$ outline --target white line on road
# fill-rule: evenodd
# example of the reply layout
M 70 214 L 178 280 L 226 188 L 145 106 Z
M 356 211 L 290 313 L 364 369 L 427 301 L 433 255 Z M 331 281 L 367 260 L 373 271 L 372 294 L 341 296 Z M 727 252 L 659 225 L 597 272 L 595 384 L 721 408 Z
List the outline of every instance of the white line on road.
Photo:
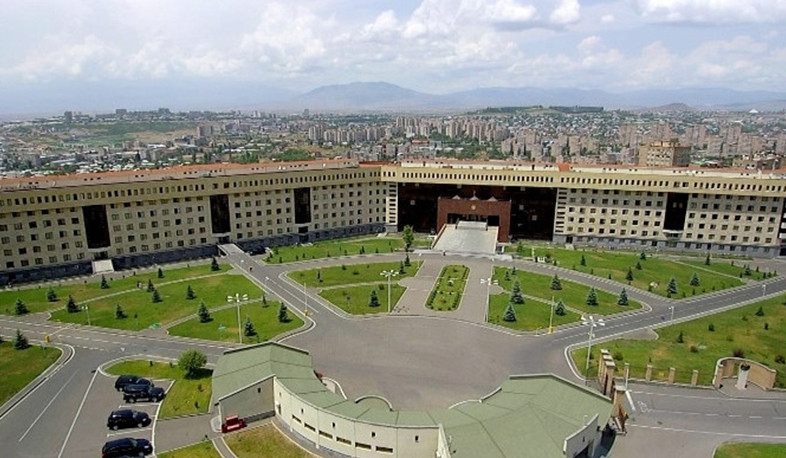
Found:
M 132 429 L 107 433 L 106 437 L 111 437 L 121 435 L 128 435 L 129 433 L 130 432 L 135 434 L 136 433 L 153 429 L 152 425 L 147 427 L 141 428 L 134 428 Z
M 635 403 L 634 402 L 630 391 L 626 391 L 626 396 L 628 400 L 629 404 L 634 412 L 636 411 Z
M 96 377 L 100 373 L 96 370 L 93 374 L 93 376 L 80 404 L 76 414 L 73 419 L 70 427 L 57 457 L 57 458 L 61 458 L 70 437 L 73 431 L 74 427 L 83 407 L 87 397 L 94 382 Z
M 732 401 L 752 402 L 775 403 L 786 403 L 786 399 L 777 399 L 745 398 L 722 397 L 716 396 L 707 396 L 687 395 L 663 393 L 658 393 L 632 390 L 632 392 L 636 394 L 655 396 L 669 397 L 691 399 L 714 400 L 723 402 Z
M 19 439 L 20 443 L 32 429 L 35 425 L 48 409 L 51 405 L 66 387 L 74 377 L 78 373 L 75 371 L 72 375 L 63 385 L 47 404 L 38 416 L 34 420 L 29 427 Z
M 722 436 L 767 439 L 777 439 L 781 440 L 786 439 L 786 436 L 765 435 L 738 433 L 727 433 L 712 431 L 704 431 L 675 428 L 656 426 L 652 426 L 629 424 L 629 427 L 646 429 L 659 430 L 674 432 L 681 432 L 695 434 L 704 434 Z

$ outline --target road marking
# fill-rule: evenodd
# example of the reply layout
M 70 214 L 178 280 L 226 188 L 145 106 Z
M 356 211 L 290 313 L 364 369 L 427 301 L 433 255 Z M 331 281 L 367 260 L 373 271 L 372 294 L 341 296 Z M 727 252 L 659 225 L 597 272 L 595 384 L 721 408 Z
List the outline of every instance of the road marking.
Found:
M 714 396 L 707 396 L 687 395 L 663 393 L 658 393 L 632 390 L 633 393 L 651 396 L 656 396 L 680 398 L 691 399 L 715 400 L 723 402 L 732 401 L 753 402 L 776 403 L 786 403 L 786 399 L 771 399 L 737 398 Z
M 106 437 L 111 437 L 133 433 L 144 432 L 142 431 L 152 430 L 152 423 L 151 426 L 140 428 L 130 428 L 109 433 L 107 433 Z
M 57 458 L 61 458 L 70 437 L 73 431 L 74 427 L 83 407 L 90 390 L 99 372 L 96 370 L 94 372 L 89 385 L 83 397 L 76 414 L 73 419 L 70 427 L 57 457 Z
M 704 434 L 721 436 L 738 437 L 765 439 L 777 439 L 781 440 L 786 439 L 786 436 L 764 435 L 756 434 L 734 433 L 727 433 L 712 431 L 708 431 L 692 430 L 686 429 L 655 426 L 640 425 L 629 423 L 629 427 L 646 429 L 659 430 L 674 432 L 681 432 L 695 434 Z
M 626 396 L 628 400 L 629 404 L 634 412 L 636 411 L 635 403 L 634 402 L 630 391 L 626 391 Z
M 75 371 L 72 375 L 63 385 L 53 397 L 41 412 L 34 420 L 29 427 L 19 439 L 18 441 L 21 442 L 32 429 L 39 420 L 44 414 L 59 395 L 66 387 L 74 377 L 78 373 Z

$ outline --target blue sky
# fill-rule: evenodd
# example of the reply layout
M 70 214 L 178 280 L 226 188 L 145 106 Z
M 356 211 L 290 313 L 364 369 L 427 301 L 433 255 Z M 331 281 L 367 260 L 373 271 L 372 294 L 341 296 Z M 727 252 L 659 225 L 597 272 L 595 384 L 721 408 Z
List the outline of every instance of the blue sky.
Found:
M 87 82 L 116 83 L 175 82 L 188 79 L 251 81 L 302 92 L 321 85 L 365 81 L 386 81 L 421 91 L 440 93 L 490 86 L 572 87 L 613 91 L 694 87 L 724 87 L 745 90 L 782 90 L 786 85 L 786 0 L 398 0 L 225 0 L 220 2 L 201 0 L 3 0 L 3 38 L 0 42 L 0 83 L 9 91 L 16 87 Z

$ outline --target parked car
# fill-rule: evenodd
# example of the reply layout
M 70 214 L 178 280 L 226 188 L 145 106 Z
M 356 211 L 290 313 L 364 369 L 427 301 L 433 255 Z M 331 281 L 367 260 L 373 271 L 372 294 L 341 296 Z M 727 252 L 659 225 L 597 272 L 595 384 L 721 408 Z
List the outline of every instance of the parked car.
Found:
M 107 422 L 107 427 L 116 430 L 120 428 L 135 427 L 140 428 L 149 425 L 152 421 L 147 413 L 130 409 L 114 410 L 109 416 Z
M 124 402 L 131 403 L 142 401 L 148 401 L 157 402 L 162 400 L 165 396 L 165 392 L 163 388 L 157 387 L 150 385 L 129 385 L 125 387 L 123 396 Z
M 116 458 L 131 455 L 141 456 L 151 454 L 153 450 L 152 444 L 147 439 L 121 438 L 106 442 L 102 449 L 102 458 Z
M 153 384 L 149 380 L 135 375 L 122 375 L 115 381 L 115 389 L 118 391 L 123 391 L 124 387 L 129 385 L 138 384 Z
M 137 387 L 142 386 L 154 386 L 154 385 L 149 379 L 143 378 L 139 378 L 136 382 L 132 384 L 128 384 L 123 387 L 122 392 L 126 392 L 128 388 L 133 386 Z

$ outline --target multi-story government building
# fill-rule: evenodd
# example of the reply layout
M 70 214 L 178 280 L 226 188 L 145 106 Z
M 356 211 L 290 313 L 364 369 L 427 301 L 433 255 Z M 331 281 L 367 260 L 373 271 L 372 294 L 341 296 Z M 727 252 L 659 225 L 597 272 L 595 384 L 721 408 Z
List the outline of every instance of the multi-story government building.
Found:
M 554 165 L 517 162 L 407 161 L 400 163 L 361 163 L 351 160 L 253 164 L 211 164 L 152 170 L 7 179 L 0 180 L 0 284 L 91 272 L 91 261 L 109 259 L 119 269 L 217 254 L 217 244 L 231 242 L 247 250 L 260 251 L 265 247 L 398 229 L 410 224 L 418 231 L 437 233 L 443 225 L 461 220 L 484 221 L 498 228 L 498 240 L 536 239 L 565 243 L 669 250 L 695 250 L 752 256 L 775 256 L 786 254 L 784 212 L 786 185 L 783 173 L 713 169 Z

